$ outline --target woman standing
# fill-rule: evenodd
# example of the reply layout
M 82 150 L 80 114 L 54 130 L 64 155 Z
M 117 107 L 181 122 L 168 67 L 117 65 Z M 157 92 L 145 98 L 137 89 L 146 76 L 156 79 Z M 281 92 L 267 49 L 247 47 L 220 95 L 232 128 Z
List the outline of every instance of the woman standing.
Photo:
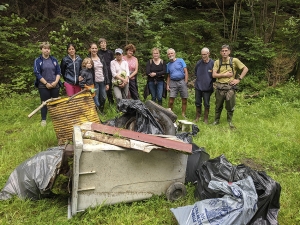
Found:
M 81 68 L 82 60 L 80 56 L 76 55 L 76 49 L 75 45 L 71 43 L 67 45 L 67 51 L 68 55 L 63 58 L 61 62 L 60 69 L 61 67 L 61 73 L 64 79 L 64 85 L 68 96 L 71 96 L 77 93 L 81 90 L 78 79 Z
M 138 65 L 138 61 L 136 57 L 132 55 L 135 53 L 136 49 L 136 48 L 133 44 L 129 44 L 125 46 L 125 49 L 126 55 L 122 57 L 127 61 L 129 68 L 130 75 L 129 78 L 129 90 L 131 98 L 135 100 L 139 99 L 138 88 L 137 81 Z
M 36 77 L 35 85 L 39 91 L 41 102 L 43 102 L 51 98 L 57 98 L 59 95 L 60 85 L 59 83 L 61 71 L 57 59 L 50 55 L 50 46 L 49 42 L 44 42 L 40 44 L 41 54 L 38 58 L 35 59 L 34 64 L 34 73 Z M 46 127 L 47 108 L 45 105 L 41 110 L 41 125 Z
M 166 71 L 166 65 L 160 57 L 160 53 L 158 48 L 153 48 L 152 51 L 152 56 L 153 58 L 148 61 L 146 65 L 147 83 L 152 97 L 152 101 L 156 102 L 156 98 L 157 100 L 159 105 L 162 105 L 162 97 L 164 89 L 164 82 Z
M 109 86 L 110 80 L 109 82 L 107 67 L 104 58 L 99 54 L 98 53 L 98 48 L 96 43 L 91 43 L 90 46 L 90 53 L 89 57 L 92 59 L 94 66 L 93 65 L 94 73 L 95 87 L 96 91 L 95 100 L 96 105 L 100 111 L 101 112 L 103 112 L 105 103 L 107 97 L 106 92 L 109 88 Z
M 117 102 L 121 99 L 123 99 L 127 98 L 127 96 L 129 88 L 129 74 L 130 76 L 128 64 L 123 58 L 123 50 L 119 48 L 118 47 L 115 51 L 115 59 L 110 63 L 110 67 L 112 74 L 112 80 L 114 93 L 116 98 Z

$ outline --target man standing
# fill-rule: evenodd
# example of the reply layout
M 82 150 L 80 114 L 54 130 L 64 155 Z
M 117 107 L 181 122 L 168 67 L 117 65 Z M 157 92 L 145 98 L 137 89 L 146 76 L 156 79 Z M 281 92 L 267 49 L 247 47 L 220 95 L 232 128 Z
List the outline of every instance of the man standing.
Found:
M 217 79 L 215 97 L 216 97 L 215 120 L 213 124 L 215 125 L 219 124 L 219 122 L 224 102 L 225 100 L 225 107 L 227 111 L 227 121 L 229 124 L 230 128 L 235 128 L 232 122 L 232 119 L 235 105 L 235 101 L 236 95 L 235 96 L 236 85 L 240 83 L 247 73 L 248 69 L 239 59 L 230 57 L 230 53 L 231 53 L 229 45 L 223 45 L 220 52 L 222 59 L 215 61 L 213 69 L 213 77 Z M 241 70 L 241 73 L 238 78 L 235 77 L 237 70 Z
M 114 61 L 114 54 L 111 50 L 107 49 L 107 44 L 106 39 L 102 38 L 100 38 L 98 42 L 99 42 L 99 46 L 100 48 L 98 52 L 98 53 L 104 57 L 105 62 L 107 66 L 108 74 L 109 82 L 110 80 L 109 89 L 105 92 L 107 93 L 107 97 L 109 101 L 110 104 L 114 104 L 114 101 L 112 91 L 112 75 L 110 67 L 110 63 L 113 59 Z
M 170 61 L 167 65 L 167 75 L 168 73 L 167 82 L 167 88 L 170 92 L 169 101 L 169 109 L 170 107 L 173 111 L 173 107 L 174 101 L 177 96 L 177 95 L 179 91 L 182 101 L 182 117 L 186 117 L 187 100 L 188 96 L 187 81 L 188 83 L 188 71 L 186 67 L 186 64 L 182 58 L 176 58 L 176 54 L 174 49 L 171 48 L 167 50 L 167 55 Z
M 209 49 L 204 47 L 201 51 L 201 55 L 202 59 L 198 61 L 195 67 L 195 74 L 196 78 L 195 83 L 195 97 L 196 115 L 195 122 L 198 122 L 200 117 L 201 117 L 202 111 L 202 98 L 205 111 L 204 112 L 204 123 L 208 124 L 208 118 L 210 106 L 210 97 L 213 92 L 213 82 L 212 71 L 214 64 L 214 60 L 213 60 L 209 58 L 210 54 Z

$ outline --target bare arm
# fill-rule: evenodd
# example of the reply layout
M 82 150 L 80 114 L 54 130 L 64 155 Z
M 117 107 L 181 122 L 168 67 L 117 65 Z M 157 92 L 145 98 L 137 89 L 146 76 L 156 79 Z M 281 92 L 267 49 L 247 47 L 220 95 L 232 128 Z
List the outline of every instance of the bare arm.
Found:
M 185 78 L 185 82 L 188 83 L 188 72 L 187 68 L 184 68 Z
M 170 82 L 170 74 L 167 74 L 167 90 L 170 90 L 169 84 Z
M 242 70 L 242 72 L 240 76 L 239 77 L 239 78 L 235 79 L 229 83 L 232 85 L 235 85 L 240 83 L 240 82 L 246 75 L 248 71 L 248 69 L 245 65 Z
M 215 70 L 213 70 L 213 75 L 212 73 L 213 78 L 229 78 L 233 76 L 233 75 L 232 71 L 227 71 L 226 73 L 222 73 L 221 75 L 221 73 L 217 73 L 217 71 Z

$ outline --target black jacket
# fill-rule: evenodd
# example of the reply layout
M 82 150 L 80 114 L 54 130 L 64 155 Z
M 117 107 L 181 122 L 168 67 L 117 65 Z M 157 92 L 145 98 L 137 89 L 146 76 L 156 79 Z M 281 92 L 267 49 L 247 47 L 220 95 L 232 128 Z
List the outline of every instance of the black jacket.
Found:
M 112 75 L 110 68 L 110 63 L 113 59 L 114 61 L 114 53 L 110 50 L 108 49 L 104 51 L 105 50 L 100 49 L 99 51 L 98 49 L 98 54 L 102 55 L 106 63 L 108 72 L 108 75 L 110 79 L 110 81 L 111 83 Z
M 87 86 L 94 84 L 94 74 L 92 69 L 83 68 L 80 72 L 80 76 L 84 79 L 83 80 L 79 82 L 80 87 L 83 88 L 86 86 L 84 85 L 89 85 Z
M 72 60 L 69 55 L 66 55 L 62 60 L 60 65 L 61 71 L 61 73 L 65 82 L 70 83 L 68 84 L 78 85 L 79 82 L 78 79 L 81 68 L 82 60 L 80 57 L 81 56 L 76 55 L 75 60 L 75 61 Z
M 108 75 L 108 71 L 106 63 L 103 56 L 99 54 L 99 51 L 97 54 L 100 60 L 103 65 L 103 69 L 104 81 L 105 85 L 108 85 L 112 82 L 109 79 Z M 93 71 L 94 77 L 94 81 L 95 79 L 95 74 Z M 91 56 L 89 53 L 88 57 L 91 58 Z

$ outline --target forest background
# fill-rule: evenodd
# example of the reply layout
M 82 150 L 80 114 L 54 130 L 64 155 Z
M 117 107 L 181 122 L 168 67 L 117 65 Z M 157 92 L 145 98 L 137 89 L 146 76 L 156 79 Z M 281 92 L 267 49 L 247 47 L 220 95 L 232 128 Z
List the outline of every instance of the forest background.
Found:
M 209 1 L 199 0 L 118 0 L 85 0 L 73 1 L 45 0 L 41 1 L 25 0 L 9 0 L 0 2 L 0 71 L 1 75 L 0 96 L 6 96 L 12 93 L 37 92 L 34 88 L 33 61 L 40 53 L 38 42 L 49 41 L 52 45 L 51 53 L 60 61 L 67 53 L 66 48 L 67 44 L 71 42 L 77 44 L 77 53 L 83 58 L 87 55 L 89 42 L 97 42 L 100 37 L 107 38 L 109 49 L 122 48 L 129 43 L 133 43 L 137 48 L 136 56 L 138 57 L 140 66 L 139 73 L 144 74 L 146 61 L 152 56 L 150 50 L 154 47 L 160 47 L 162 58 L 166 59 L 166 50 L 171 47 L 175 49 L 178 57 L 182 57 L 187 62 L 191 81 L 193 77 L 195 64 L 201 57 L 200 52 L 203 47 L 210 47 L 212 59 L 220 58 L 220 46 L 225 43 L 232 46 L 232 55 L 241 59 L 250 70 L 247 78 L 241 85 L 241 89 L 251 93 L 264 92 L 267 87 L 273 87 L 292 79 L 299 82 L 300 78 L 299 60 L 300 52 L 300 0 L 213 0 Z

